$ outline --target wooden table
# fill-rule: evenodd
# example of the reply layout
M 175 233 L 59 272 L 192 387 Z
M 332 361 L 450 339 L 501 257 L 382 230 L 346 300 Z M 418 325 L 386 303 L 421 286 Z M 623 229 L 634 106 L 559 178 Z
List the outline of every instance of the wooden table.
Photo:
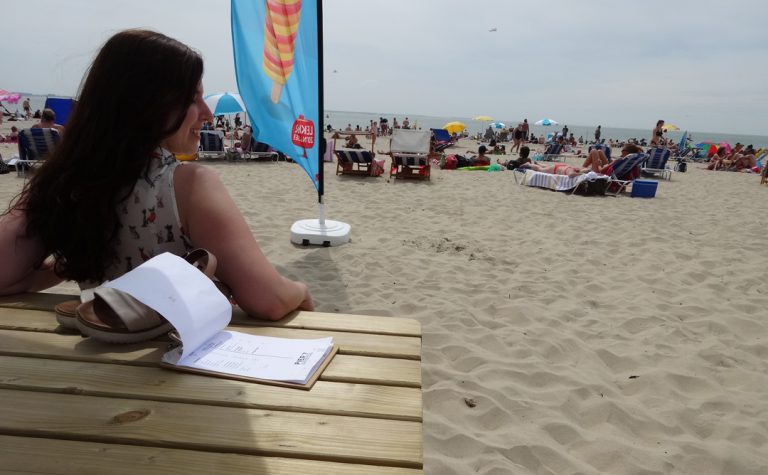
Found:
M 0 470 L 4 473 L 32 472 L 37 473 L 108 474 L 132 473 L 367 474 L 413 474 L 422 472 L 421 328 L 416 320 L 301 311 L 281 322 L 261 322 L 236 312 L 231 327 L 253 334 L 300 338 L 331 336 L 341 349 L 311 391 L 199 376 L 158 368 L 158 363 L 169 342 L 160 340 L 134 345 L 106 345 L 60 330 L 53 311 L 54 305 L 73 296 L 50 294 L 28 294 L 0 298 Z

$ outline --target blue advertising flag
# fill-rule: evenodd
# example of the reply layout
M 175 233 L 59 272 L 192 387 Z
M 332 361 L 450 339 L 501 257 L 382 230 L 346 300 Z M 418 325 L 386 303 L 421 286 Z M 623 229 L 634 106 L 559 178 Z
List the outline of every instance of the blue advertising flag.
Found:
M 258 140 L 267 144 L 289 156 L 305 170 L 315 186 L 320 192 L 319 162 L 321 130 L 319 108 L 317 4 L 316 0 L 231 0 L 231 13 L 233 48 L 238 89 L 252 122 L 259 130 Z

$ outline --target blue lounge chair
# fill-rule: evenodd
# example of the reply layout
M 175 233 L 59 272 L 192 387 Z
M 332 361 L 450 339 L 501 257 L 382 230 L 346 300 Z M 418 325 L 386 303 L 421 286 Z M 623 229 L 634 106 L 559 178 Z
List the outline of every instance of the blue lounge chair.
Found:
M 220 132 L 211 130 L 201 130 L 200 135 L 200 147 L 198 153 L 198 157 L 201 159 L 226 159 L 226 152 L 224 147 L 222 135 Z
M 18 176 L 24 176 L 27 169 L 42 164 L 45 159 L 60 141 L 61 137 L 58 131 L 52 128 L 30 128 L 19 131 L 19 158 L 15 163 Z
M 608 191 L 605 193 L 617 196 L 624 191 L 629 184 L 635 179 L 640 176 L 640 167 L 647 157 L 646 153 L 635 153 L 619 158 L 612 162 L 609 169 L 611 178 L 611 182 Z
M 665 148 L 652 148 L 648 150 L 648 157 L 643 164 L 641 168 L 641 173 L 645 176 L 658 176 L 664 179 L 671 180 L 672 170 L 667 168 L 667 162 L 670 156 L 670 150 Z
M 432 136 L 434 140 L 433 150 L 436 152 L 441 152 L 447 148 L 454 145 L 451 135 L 447 130 L 443 129 L 436 129 L 432 128 Z
M 602 150 L 608 160 L 609 164 L 612 161 L 611 156 L 611 147 L 602 143 L 598 144 L 589 145 L 588 152 L 591 152 L 593 149 Z
M 546 148 L 541 157 L 539 161 L 562 161 L 561 153 L 563 148 L 563 144 L 554 143 L 550 143 Z

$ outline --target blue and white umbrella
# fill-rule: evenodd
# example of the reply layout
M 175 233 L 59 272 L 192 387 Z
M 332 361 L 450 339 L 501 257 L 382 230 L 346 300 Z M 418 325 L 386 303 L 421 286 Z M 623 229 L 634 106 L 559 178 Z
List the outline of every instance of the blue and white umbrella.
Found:
M 239 113 L 246 110 L 244 103 L 239 94 L 235 93 L 225 92 L 224 93 L 212 94 L 205 97 L 204 99 L 206 103 L 211 110 L 214 116 Z
M 558 125 L 558 122 L 553 119 L 548 118 L 544 118 L 535 122 L 534 125 L 541 126 L 545 126 Z
M 490 124 L 491 127 L 497 129 L 502 129 L 506 127 L 506 126 L 504 123 L 500 122 L 494 122 Z

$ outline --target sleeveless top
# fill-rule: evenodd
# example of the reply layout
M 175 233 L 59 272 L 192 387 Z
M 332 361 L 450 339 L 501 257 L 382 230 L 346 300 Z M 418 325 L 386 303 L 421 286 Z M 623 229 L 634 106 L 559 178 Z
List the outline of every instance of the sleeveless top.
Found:
M 161 253 L 166 252 L 181 256 L 193 248 L 188 238 L 183 231 L 176 203 L 173 177 L 175 169 L 183 163 L 177 161 L 172 153 L 162 148 L 158 148 L 153 153 L 146 172 L 139 178 L 127 199 L 118 205 L 118 213 L 122 217 L 117 239 L 117 251 L 119 260 L 106 270 L 106 279 L 112 280 L 131 270 L 145 261 Z M 81 282 L 81 289 L 92 287 L 99 284 L 89 282 Z

